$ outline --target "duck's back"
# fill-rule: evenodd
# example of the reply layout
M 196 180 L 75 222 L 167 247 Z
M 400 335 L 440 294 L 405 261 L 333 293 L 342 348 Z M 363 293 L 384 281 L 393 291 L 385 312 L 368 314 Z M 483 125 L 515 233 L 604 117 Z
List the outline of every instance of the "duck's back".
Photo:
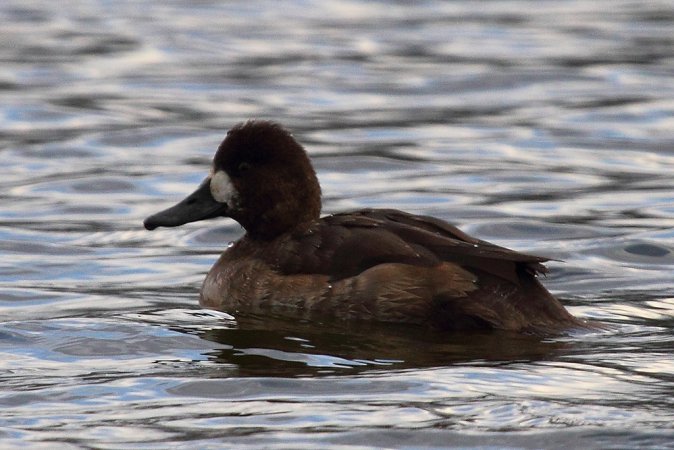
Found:
M 396 210 L 368 209 L 324 217 L 309 227 L 264 243 L 244 238 L 224 254 L 208 275 L 202 290 L 202 304 L 220 309 L 257 312 L 263 311 L 302 317 L 326 316 L 349 320 L 356 319 L 426 324 L 445 329 L 493 328 L 520 331 L 556 331 L 580 324 L 537 280 L 536 273 L 545 273 L 544 258 L 520 253 L 473 238 L 439 219 L 408 214 Z

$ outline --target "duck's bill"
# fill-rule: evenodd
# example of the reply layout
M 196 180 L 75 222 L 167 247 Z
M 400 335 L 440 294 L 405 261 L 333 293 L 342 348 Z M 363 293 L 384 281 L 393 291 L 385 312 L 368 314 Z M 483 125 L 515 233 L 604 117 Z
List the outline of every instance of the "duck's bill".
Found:
M 211 194 L 210 185 L 211 178 L 207 177 L 195 191 L 180 202 L 173 206 L 157 213 L 149 217 L 143 222 L 146 229 L 153 230 L 159 227 L 174 227 L 189 223 L 225 215 L 227 210 L 227 204 L 216 201 Z

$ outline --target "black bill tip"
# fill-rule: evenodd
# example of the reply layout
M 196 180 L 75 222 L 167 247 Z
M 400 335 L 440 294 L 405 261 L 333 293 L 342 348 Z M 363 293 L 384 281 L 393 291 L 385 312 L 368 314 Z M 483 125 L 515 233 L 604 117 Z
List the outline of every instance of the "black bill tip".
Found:
M 149 217 L 143 221 L 143 225 L 146 229 L 151 231 L 157 228 L 162 225 L 157 223 L 154 219 L 154 215 Z

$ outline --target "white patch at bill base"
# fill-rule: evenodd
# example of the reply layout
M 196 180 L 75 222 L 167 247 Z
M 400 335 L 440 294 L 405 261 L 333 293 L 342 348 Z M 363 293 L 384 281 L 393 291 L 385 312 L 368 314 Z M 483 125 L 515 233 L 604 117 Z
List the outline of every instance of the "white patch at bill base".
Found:
M 210 185 L 210 190 L 213 197 L 216 201 L 230 205 L 234 204 L 238 194 L 230 178 L 226 172 L 220 170 L 214 173 L 211 178 Z

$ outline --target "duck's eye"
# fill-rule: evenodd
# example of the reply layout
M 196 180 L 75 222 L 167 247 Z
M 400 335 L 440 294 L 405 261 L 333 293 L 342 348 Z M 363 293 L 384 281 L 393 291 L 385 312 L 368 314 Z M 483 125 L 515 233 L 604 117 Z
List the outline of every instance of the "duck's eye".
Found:
M 237 171 L 240 175 L 241 174 L 247 171 L 251 168 L 251 164 L 247 162 L 241 162 L 237 167 Z

